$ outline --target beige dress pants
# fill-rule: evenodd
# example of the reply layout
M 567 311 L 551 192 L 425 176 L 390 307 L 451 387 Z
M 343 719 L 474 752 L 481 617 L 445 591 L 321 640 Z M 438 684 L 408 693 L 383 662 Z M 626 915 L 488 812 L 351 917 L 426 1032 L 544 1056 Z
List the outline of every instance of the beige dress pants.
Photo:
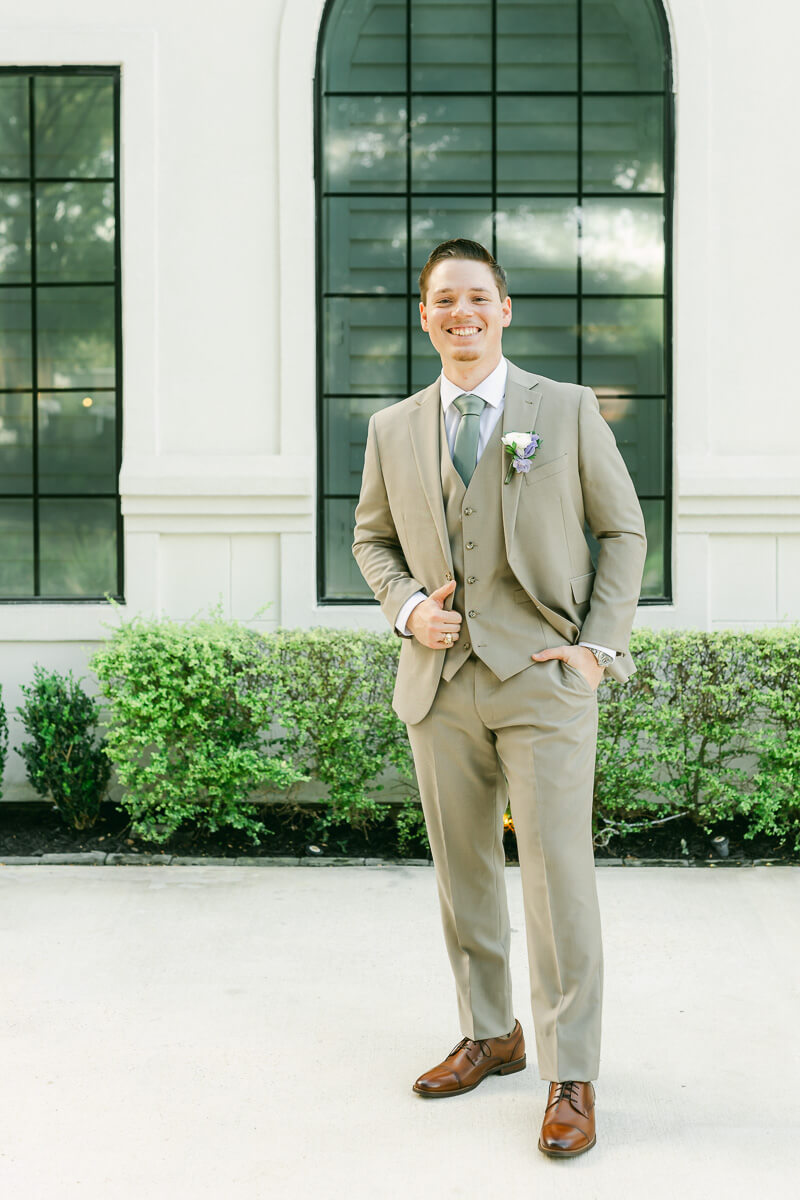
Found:
M 603 958 L 591 828 L 592 802 L 597 729 L 597 698 L 591 686 L 578 671 L 559 660 L 535 663 L 502 683 L 474 654 L 449 682 L 441 681 L 431 710 L 419 724 L 407 725 L 435 869 L 446 945 L 455 978 L 461 1034 L 477 1040 L 510 1032 L 514 1023 L 509 966 L 510 926 L 504 877 L 503 816 L 507 796 L 510 801 L 518 847 L 523 894 L 533 1016 L 540 1076 L 547 1080 L 594 1080 L 598 1077 L 603 973 Z

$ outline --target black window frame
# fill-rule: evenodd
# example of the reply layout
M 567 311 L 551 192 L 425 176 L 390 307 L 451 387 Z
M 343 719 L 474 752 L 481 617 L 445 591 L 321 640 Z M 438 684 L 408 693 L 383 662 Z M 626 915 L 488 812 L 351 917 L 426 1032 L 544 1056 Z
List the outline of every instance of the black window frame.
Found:
M 664 191 L 647 191 L 646 196 L 664 199 L 664 344 L 664 495 L 639 494 L 639 499 L 663 502 L 663 547 L 664 587 L 662 595 L 639 597 L 639 606 L 668 606 L 674 602 L 672 545 L 674 521 L 673 516 L 673 260 L 675 120 L 673 57 L 669 23 L 662 0 L 650 0 L 660 27 L 662 54 L 662 89 L 598 90 L 583 88 L 583 0 L 573 0 L 577 7 L 577 89 L 569 91 L 497 91 L 497 0 L 491 0 L 491 97 L 492 143 L 492 254 L 497 253 L 497 97 L 568 96 L 578 98 L 577 203 L 580 210 L 584 199 L 620 198 L 625 193 L 583 189 L 583 96 L 660 96 L 663 101 L 663 149 Z M 323 110 L 325 96 L 362 96 L 370 93 L 332 89 L 323 92 L 323 53 L 329 21 L 340 0 L 326 0 L 319 28 L 313 85 L 315 214 L 316 406 L 317 431 L 316 574 L 316 602 L 321 606 L 376 606 L 372 597 L 339 597 L 326 595 L 325 526 L 325 502 L 330 499 L 350 499 L 354 497 L 325 492 L 323 431 L 325 397 L 336 399 L 337 395 L 324 392 L 325 343 L 324 300 L 341 295 L 349 297 L 359 294 L 330 292 L 324 290 L 323 197 L 342 193 L 324 191 Z M 406 293 L 381 292 L 381 298 L 403 298 L 408 303 L 417 291 L 411 259 L 411 201 L 417 195 L 410 180 L 412 97 L 435 94 L 433 88 L 412 88 L 412 0 L 405 0 L 406 82 L 405 90 L 381 89 L 381 96 L 402 96 L 406 103 L 406 186 L 404 191 L 369 191 L 371 199 L 386 195 L 406 201 Z M 583 316 L 582 259 L 577 257 L 577 382 L 582 383 Z M 412 394 L 412 339 L 406 338 L 406 396 Z M 513 291 L 514 299 L 548 299 L 547 294 Z M 603 299 L 630 298 L 630 294 L 603 293 Z M 635 399 L 663 398 L 636 392 Z M 602 398 L 615 399 L 615 393 L 604 391 Z M 458 191 L 457 196 L 470 197 L 469 191 Z M 580 237 L 583 222 L 579 218 L 578 233 Z M 456 95 L 449 87 L 444 94 Z M 634 298 L 648 298 L 642 292 Z
M 29 152 L 29 173 L 23 177 L 4 177 L 3 183 L 19 183 L 30 186 L 31 235 L 31 283 L 0 283 L 0 288 L 31 286 L 31 344 L 32 374 L 30 387 L 1 388 L 1 394 L 28 394 L 32 396 L 33 475 L 32 479 L 34 594 L 29 596 L 0 597 L 1 604 L 95 604 L 124 603 L 124 538 L 119 481 L 122 459 L 123 368 L 122 359 L 121 202 L 121 147 L 120 126 L 121 70 L 119 65 L 66 65 L 62 66 L 0 66 L 0 76 L 28 76 Z M 115 470 L 117 485 L 114 492 L 68 493 L 49 492 L 40 494 L 38 475 L 38 402 L 37 307 L 35 300 L 37 287 L 108 287 L 109 281 L 36 281 L 36 195 L 34 94 L 36 77 L 85 76 L 110 78 L 113 84 L 113 120 L 114 176 L 95 176 L 92 181 L 113 183 L 115 228 L 114 249 L 114 304 L 115 378 L 113 387 L 92 387 L 95 393 L 115 391 Z M 113 499 L 115 503 L 116 569 L 116 588 L 114 593 L 82 596 L 50 594 L 40 595 L 41 579 L 39 505 L 42 498 L 49 500 Z M 0 490 L 0 500 L 27 498 L 27 493 L 8 493 Z M 46 182 L 73 182 L 75 177 L 46 177 Z M 74 392 L 75 388 L 47 387 L 46 393 Z

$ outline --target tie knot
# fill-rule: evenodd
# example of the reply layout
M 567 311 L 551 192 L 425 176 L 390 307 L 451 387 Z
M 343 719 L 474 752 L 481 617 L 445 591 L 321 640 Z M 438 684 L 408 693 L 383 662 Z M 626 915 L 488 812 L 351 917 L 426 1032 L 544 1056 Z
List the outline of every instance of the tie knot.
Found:
M 473 415 L 480 415 L 485 407 L 486 401 L 477 395 L 471 394 L 462 394 L 454 399 L 453 403 L 462 416 Z

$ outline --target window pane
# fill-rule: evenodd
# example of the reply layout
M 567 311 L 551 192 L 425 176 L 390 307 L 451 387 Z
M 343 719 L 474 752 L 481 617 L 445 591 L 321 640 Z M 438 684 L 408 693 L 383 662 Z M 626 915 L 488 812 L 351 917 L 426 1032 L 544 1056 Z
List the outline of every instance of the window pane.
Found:
M 371 415 L 394 401 L 367 397 L 325 398 L 323 412 L 323 438 L 326 490 L 331 493 L 354 495 L 360 491 L 368 424 Z M 399 396 L 392 399 L 397 400 L 404 398 Z
M 507 207 L 497 214 L 497 255 L 508 274 L 511 299 L 518 292 L 564 293 L 574 294 L 577 288 L 577 269 L 578 249 L 576 200 L 572 198 L 566 200 L 542 198 L 522 201 L 514 207 Z
M 577 19 L 578 7 L 577 0 L 497 0 L 497 86 L 499 91 L 567 91 L 577 89 Z
M 413 188 L 420 190 L 463 190 L 490 193 L 492 176 L 491 151 L 491 100 L 487 97 L 457 97 L 413 97 L 411 131 Z
M 641 592 L 642 597 L 659 597 L 665 595 L 664 531 L 665 527 L 666 504 L 665 500 L 642 500 L 641 505 L 645 523 L 647 542 L 647 550 Z
M 326 290 L 340 292 L 406 292 L 406 204 L 404 198 L 358 197 L 327 197 L 323 203 L 326 240 L 329 250 L 325 265 L 326 273 Z
M 405 100 L 393 97 L 330 97 L 325 100 L 326 146 L 324 173 L 324 188 L 328 191 L 404 191 L 406 184 L 406 117 Z
M 411 0 L 411 42 L 412 88 L 418 90 L 442 91 L 449 90 L 472 92 L 491 89 L 491 4 L 490 0 L 420 0 Z
M 664 190 L 663 163 L 663 110 L 661 97 L 586 97 L 583 102 L 584 123 L 583 144 L 584 191 L 600 191 L 650 192 Z
M 44 596 L 102 596 L 106 591 L 116 594 L 116 502 L 112 500 L 58 500 L 41 500 L 40 508 L 41 591 Z
M 624 394 L 664 394 L 663 300 L 627 299 L 623 300 L 586 298 L 583 304 L 583 382 L 594 388 L 605 388 Z
M 582 261 L 583 271 L 583 288 L 586 293 L 623 292 L 664 293 L 664 227 L 662 198 L 637 197 L 627 200 L 607 199 L 587 200 L 583 207 Z
M 664 52 L 662 35 L 653 0 L 582 0 L 583 36 L 583 87 L 589 90 L 661 90 L 664 86 Z
M 33 535 L 33 501 L 0 500 L 0 597 L 5 598 L 32 595 L 34 587 Z
M 68 280 L 78 282 L 93 280 L 114 281 L 114 250 L 115 228 L 113 183 L 72 182 L 64 184 L 38 185 L 37 193 L 37 276 L 41 281 Z
M 413 297 L 409 306 L 410 337 L 412 361 L 412 375 L 410 392 L 414 392 L 431 384 L 441 372 L 441 360 L 431 344 L 429 334 L 421 329 L 418 297 Z
M 3 184 L 0 188 L 0 280 L 4 283 L 30 281 L 30 191 L 25 185 Z
M 37 292 L 39 388 L 64 387 L 113 387 L 115 382 L 115 349 L 114 290 L 112 286 L 99 287 L 41 288 Z
M 28 79 L 23 76 L 0 76 L 0 178 L 9 177 L 29 177 L 28 104 Z
M 0 395 L 0 492 L 27 493 L 32 491 L 33 475 L 32 398 L 30 394 Z
M 601 412 L 613 430 L 617 444 L 635 484 L 638 493 L 644 495 L 658 495 L 664 493 L 664 464 L 665 400 L 661 398 L 639 398 L 600 396 Z
M 500 192 L 573 192 L 577 190 L 578 100 L 572 97 L 499 97 L 497 101 L 497 187 Z
M 115 393 L 97 393 L 90 395 L 75 393 L 40 394 L 38 406 L 39 462 L 39 479 L 41 492 L 115 492 L 117 484 L 115 435 Z
M 113 119 L 113 81 L 109 78 L 81 76 L 47 76 L 36 76 L 34 83 L 35 139 L 35 157 L 37 178 L 112 176 L 114 172 Z
M 416 289 L 419 274 L 432 250 L 441 242 L 456 237 L 468 238 L 490 246 L 492 239 L 492 221 L 491 198 L 463 198 L 456 196 L 415 198 L 412 202 L 412 288 Z
M 358 598 L 373 599 L 372 593 L 361 575 L 352 553 L 353 534 L 355 525 L 354 513 L 358 497 L 347 500 L 327 500 L 324 505 L 325 527 L 325 560 L 327 571 L 327 594 L 329 598 Z
M 513 305 L 512 324 L 504 331 L 503 342 L 504 354 L 523 369 L 559 380 L 572 381 L 577 380 L 577 301 L 573 299 L 545 300 L 516 300 Z
M 406 0 L 346 0 L 332 8 L 322 61 L 323 88 L 327 91 L 370 92 L 404 90 L 406 85 Z
M 325 345 L 326 351 L 325 390 L 329 393 L 386 395 L 406 394 L 406 305 L 402 299 L 372 298 L 335 298 L 325 302 Z
M 31 329 L 31 294 L 29 288 L 2 288 L 0 292 L 0 388 L 32 387 Z

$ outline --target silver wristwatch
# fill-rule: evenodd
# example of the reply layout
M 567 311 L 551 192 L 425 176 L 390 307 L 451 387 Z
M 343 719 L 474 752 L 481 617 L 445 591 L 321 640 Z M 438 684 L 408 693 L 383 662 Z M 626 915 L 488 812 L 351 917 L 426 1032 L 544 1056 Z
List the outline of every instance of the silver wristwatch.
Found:
M 594 656 L 599 666 L 606 667 L 614 661 L 614 657 L 602 650 L 591 646 L 585 646 Z

